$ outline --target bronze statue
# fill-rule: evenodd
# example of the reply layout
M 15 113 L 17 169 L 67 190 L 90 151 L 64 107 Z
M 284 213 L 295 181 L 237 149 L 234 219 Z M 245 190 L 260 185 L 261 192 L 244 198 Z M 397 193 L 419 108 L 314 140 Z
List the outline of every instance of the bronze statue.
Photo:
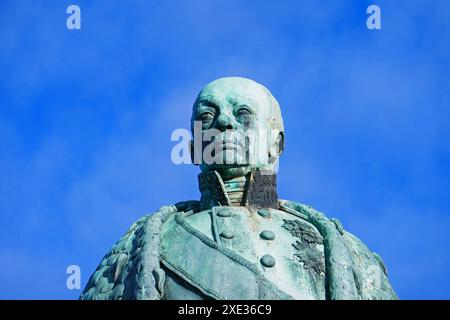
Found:
M 323 214 L 306 205 L 278 198 L 276 187 L 277 161 L 284 148 L 285 140 L 283 123 L 279 104 L 266 88 L 250 79 L 232 77 L 214 80 L 200 92 L 194 104 L 192 118 L 192 128 L 194 139 L 191 144 L 193 162 L 199 164 L 201 171 L 198 177 L 201 196 L 200 201 L 186 201 L 163 207 L 153 214 L 145 216 L 136 222 L 103 259 L 81 295 L 81 299 L 397 299 L 387 278 L 386 269 L 380 257 L 371 251 L 357 238 L 344 230 L 338 219 L 329 219 Z

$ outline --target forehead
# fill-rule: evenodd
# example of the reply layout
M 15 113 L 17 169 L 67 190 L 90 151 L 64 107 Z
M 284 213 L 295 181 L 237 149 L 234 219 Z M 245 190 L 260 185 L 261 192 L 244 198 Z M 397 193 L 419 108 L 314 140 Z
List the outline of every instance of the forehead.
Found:
M 211 83 L 204 88 L 200 93 L 197 99 L 197 103 L 204 101 L 208 101 L 222 107 L 231 105 L 232 106 L 239 104 L 247 104 L 260 108 L 270 104 L 266 90 L 260 85 L 252 81 L 248 81 L 229 79 L 218 80 Z

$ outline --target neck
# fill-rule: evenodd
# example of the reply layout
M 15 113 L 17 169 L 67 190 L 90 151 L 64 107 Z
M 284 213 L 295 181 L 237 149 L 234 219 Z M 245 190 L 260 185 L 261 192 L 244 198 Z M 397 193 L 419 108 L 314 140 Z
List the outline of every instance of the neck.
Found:
M 239 177 L 223 181 L 225 189 L 227 193 L 229 199 L 232 206 L 239 206 L 244 204 L 243 202 L 244 200 L 245 190 L 248 178 L 244 176 L 243 177 Z
M 203 172 L 199 174 L 199 186 L 201 194 L 201 206 L 203 210 L 208 209 L 214 206 L 249 206 L 259 208 L 278 208 L 278 198 L 276 190 L 276 175 L 261 171 L 261 170 L 254 169 L 246 175 L 229 179 L 223 179 L 221 175 L 216 171 Z

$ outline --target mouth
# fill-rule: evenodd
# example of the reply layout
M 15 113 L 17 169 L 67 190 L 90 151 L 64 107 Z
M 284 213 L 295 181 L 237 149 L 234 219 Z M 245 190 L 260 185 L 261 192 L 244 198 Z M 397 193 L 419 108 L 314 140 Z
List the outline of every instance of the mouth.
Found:
M 235 141 L 227 139 L 216 139 L 207 144 L 208 145 L 212 145 L 212 146 L 216 151 L 220 152 L 225 151 L 229 151 L 244 152 L 245 148 L 243 146 L 239 141 Z
M 228 142 L 224 141 L 222 145 L 223 150 L 233 150 L 238 151 L 242 150 L 242 147 L 239 145 L 233 142 Z

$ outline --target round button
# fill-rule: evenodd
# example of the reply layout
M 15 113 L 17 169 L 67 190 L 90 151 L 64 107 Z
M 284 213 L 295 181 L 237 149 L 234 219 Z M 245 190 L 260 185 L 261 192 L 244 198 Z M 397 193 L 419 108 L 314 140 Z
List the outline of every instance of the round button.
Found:
M 262 217 L 269 217 L 270 215 L 270 211 L 267 209 L 260 209 L 258 212 L 258 214 Z
M 231 214 L 230 210 L 224 209 L 221 210 L 216 214 L 220 217 L 230 217 L 231 215 Z
M 262 256 L 260 260 L 261 264 L 265 267 L 271 268 L 272 267 L 275 265 L 275 261 L 274 257 L 269 254 L 265 254 L 267 255 Z
M 230 230 L 225 230 L 220 233 L 220 236 L 226 239 L 232 239 L 234 236 L 234 232 Z
M 275 236 L 275 235 L 272 231 L 268 230 L 265 230 L 260 233 L 260 237 L 265 240 L 274 240 Z

